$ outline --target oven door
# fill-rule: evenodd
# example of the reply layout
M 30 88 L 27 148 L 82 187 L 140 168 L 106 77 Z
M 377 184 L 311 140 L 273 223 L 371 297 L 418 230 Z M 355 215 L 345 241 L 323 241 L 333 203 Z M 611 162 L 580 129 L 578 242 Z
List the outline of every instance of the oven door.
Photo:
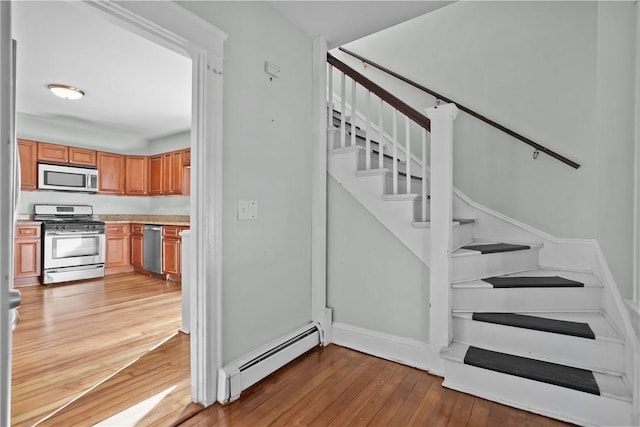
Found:
M 80 232 L 58 231 L 45 231 L 43 254 L 44 260 L 44 269 L 79 266 L 97 264 L 103 264 L 105 260 L 105 236 L 104 232 Z

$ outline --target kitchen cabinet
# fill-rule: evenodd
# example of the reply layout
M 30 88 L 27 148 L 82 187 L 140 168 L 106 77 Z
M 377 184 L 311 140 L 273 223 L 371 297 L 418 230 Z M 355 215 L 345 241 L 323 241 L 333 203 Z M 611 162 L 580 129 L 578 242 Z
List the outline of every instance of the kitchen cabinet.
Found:
M 144 224 L 131 224 L 131 263 L 135 271 L 143 271 L 144 257 Z
M 183 169 L 182 150 L 162 154 L 162 193 L 166 195 L 173 195 L 182 194 L 182 179 Z
M 191 166 L 191 149 L 189 148 L 182 150 L 183 155 L 182 160 L 183 158 L 183 166 Z
M 38 283 L 41 272 L 41 252 L 40 225 L 20 225 L 16 226 L 14 253 L 14 284 L 18 285 Z
M 21 139 L 17 140 L 18 145 L 21 176 L 21 190 L 33 190 L 37 189 L 38 171 L 37 172 L 38 150 L 38 143 L 39 142 Z
M 149 157 L 149 176 L 148 195 L 162 195 L 163 193 L 162 183 L 163 169 L 163 159 L 162 155 L 158 155 Z
M 103 152 L 97 152 L 97 162 L 99 177 L 99 181 L 98 192 L 105 194 L 117 194 L 121 195 L 125 194 L 125 156 L 119 154 Z
M 69 147 L 64 145 L 55 144 L 40 142 L 38 145 L 38 161 L 44 162 L 63 163 L 69 163 Z
M 163 226 L 162 259 L 163 272 L 168 280 L 181 281 L 181 239 L 180 232 L 189 228 L 189 227 L 169 225 Z
M 133 267 L 130 260 L 130 225 L 127 223 L 106 223 L 106 244 L 105 267 L 105 274 L 110 274 L 133 271 Z
M 191 149 L 186 149 L 182 151 L 183 155 L 182 180 L 182 184 L 181 195 L 190 195 L 191 168 Z
M 68 147 L 69 163 L 74 165 L 91 166 L 95 167 L 97 164 L 97 152 L 94 150 L 87 149 L 75 147 Z
M 149 159 L 145 156 L 126 156 L 126 163 L 125 167 L 126 171 L 125 188 L 125 193 L 128 195 L 148 195 L 148 167 Z

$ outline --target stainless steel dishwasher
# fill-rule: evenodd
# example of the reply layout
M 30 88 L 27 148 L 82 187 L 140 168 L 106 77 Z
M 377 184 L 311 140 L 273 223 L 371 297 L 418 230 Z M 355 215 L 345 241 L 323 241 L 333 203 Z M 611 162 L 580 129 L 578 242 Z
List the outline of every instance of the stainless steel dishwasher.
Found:
M 162 226 L 156 225 L 145 224 L 144 229 L 144 261 L 143 268 L 148 271 L 160 274 L 162 274 Z

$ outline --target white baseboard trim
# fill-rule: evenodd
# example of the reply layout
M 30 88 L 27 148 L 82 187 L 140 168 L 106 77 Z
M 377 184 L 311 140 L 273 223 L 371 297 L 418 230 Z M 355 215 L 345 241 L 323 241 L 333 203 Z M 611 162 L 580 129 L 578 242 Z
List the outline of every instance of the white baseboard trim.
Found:
M 423 370 L 429 371 L 431 366 L 431 347 L 426 343 L 417 340 L 401 337 L 380 332 L 357 327 L 342 323 L 334 322 L 332 328 L 334 344 L 353 349 L 357 351 L 417 368 Z

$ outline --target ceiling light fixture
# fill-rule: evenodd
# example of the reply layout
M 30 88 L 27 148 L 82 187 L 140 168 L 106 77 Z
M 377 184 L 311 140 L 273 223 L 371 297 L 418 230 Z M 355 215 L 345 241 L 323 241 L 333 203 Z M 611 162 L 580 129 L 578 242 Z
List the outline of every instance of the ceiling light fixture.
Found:
M 85 94 L 85 92 L 77 88 L 71 86 L 59 84 L 49 84 L 48 86 L 49 90 L 57 96 L 64 99 L 71 100 L 76 100 L 82 98 Z

